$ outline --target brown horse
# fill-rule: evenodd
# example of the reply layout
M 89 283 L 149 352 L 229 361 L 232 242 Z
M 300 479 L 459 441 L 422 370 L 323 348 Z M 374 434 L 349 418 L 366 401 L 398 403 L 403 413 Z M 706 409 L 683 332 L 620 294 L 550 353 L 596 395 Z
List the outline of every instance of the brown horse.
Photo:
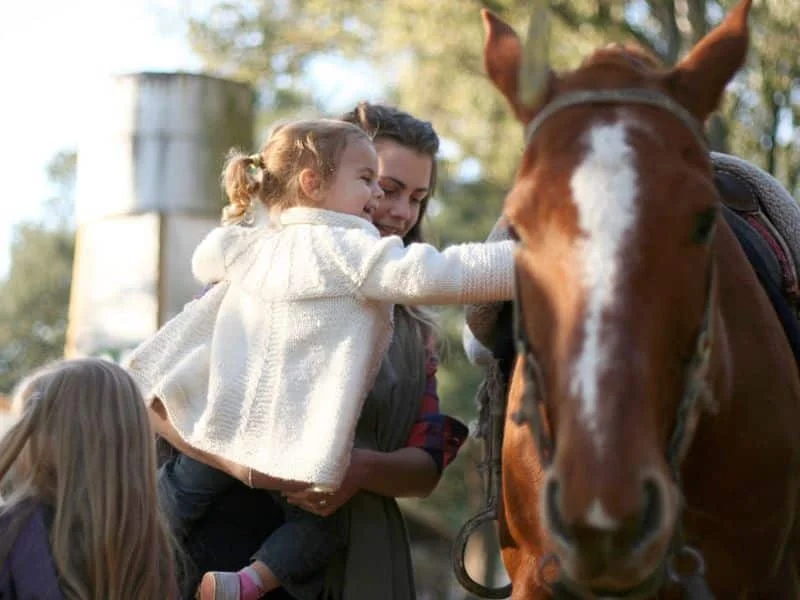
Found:
M 709 588 L 716 598 L 800 599 L 800 529 L 797 524 L 800 445 L 800 382 L 797 365 L 774 311 L 720 211 L 701 125 L 718 106 L 726 85 L 743 63 L 747 52 L 749 0 L 744 0 L 673 69 L 661 68 L 642 51 L 616 46 L 595 51 L 575 72 L 549 74 L 544 92 L 530 105 L 520 100 L 518 85 L 523 48 L 513 29 L 485 10 L 487 73 L 526 128 L 526 149 L 504 211 L 519 241 L 516 257 L 519 355 L 510 388 L 504 437 L 500 529 L 503 558 L 513 585 L 513 598 L 590 597 L 671 598 Z

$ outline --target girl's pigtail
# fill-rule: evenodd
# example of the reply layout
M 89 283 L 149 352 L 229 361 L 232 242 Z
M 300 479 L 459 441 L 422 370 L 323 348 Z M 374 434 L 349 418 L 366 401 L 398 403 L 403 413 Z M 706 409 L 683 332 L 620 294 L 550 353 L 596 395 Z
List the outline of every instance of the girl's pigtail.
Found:
M 251 221 L 253 217 L 253 203 L 261 188 L 261 172 L 264 166 L 262 156 L 258 154 L 247 156 L 238 151 L 234 150 L 229 153 L 223 173 L 223 186 L 228 197 L 230 203 L 222 209 L 222 225 L 233 225 Z

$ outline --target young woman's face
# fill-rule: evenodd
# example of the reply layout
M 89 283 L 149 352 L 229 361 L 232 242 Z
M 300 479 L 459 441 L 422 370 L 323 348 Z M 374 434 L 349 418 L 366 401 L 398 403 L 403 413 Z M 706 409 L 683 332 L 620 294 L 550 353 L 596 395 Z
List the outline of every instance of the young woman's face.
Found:
M 382 235 L 396 235 L 403 237 L 419 221 L 422 201 L 428 196 L 434 160 L 430 156 L 418 152 L 390 139 L 379 139 L 374 142 L 378 157 L 378 169 L 379 183 L 384 192 L 384 196 L 373 213 L 373 222 Z

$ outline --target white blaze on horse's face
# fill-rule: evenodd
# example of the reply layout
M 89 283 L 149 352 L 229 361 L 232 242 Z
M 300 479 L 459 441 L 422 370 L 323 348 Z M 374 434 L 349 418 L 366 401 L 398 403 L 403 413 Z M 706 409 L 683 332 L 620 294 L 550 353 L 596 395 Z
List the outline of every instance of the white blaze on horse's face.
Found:
M 599 498 L 595 498 L 592 502 L 585 516 L 585 520 L 586 524 L 598 530 L 605 531 L 615 531 L 619 525 L 618 521 L 609 516 L 602 502 Z
M 581 403 L 581 415 L 600 452 L 603 448 L 602 432 L 598 425 L 599 395 L 599 380 L 612 363 L 613 356 L 622 351 L 613 337 L 614 327 L 605 325 L 617 303 L 625 246 L 636 221 L 637 175 L 634 162 L 634 151 L 626 138 L 626 123 L 622 121 L 611 124 L 595 124 L 586 134 L 588 150 L 584 158 L 572 175 L 570 183 L 573 201 L 577 208 L 580 229 L 583 235 L 577 249 L 583 263 L 582 278 L 586 296 L 584 336 L 581 349 L 573 368 L 572 393 Z

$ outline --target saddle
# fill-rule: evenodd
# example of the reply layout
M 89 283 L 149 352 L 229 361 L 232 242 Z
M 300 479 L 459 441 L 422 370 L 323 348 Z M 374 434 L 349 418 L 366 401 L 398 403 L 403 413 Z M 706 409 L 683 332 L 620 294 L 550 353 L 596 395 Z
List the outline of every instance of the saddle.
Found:
M 711 153 L 715 184 L 725 207 L 743 219 L 751 228 L 750 237 L 756 235 L 768 246 L 761 249 L 764 261 L 768 263 L 770 276 L 780 287 L 796 315 L 800 306 L 800 280 L 798 270 L 800 263 L 800 208 L 795 200 L 775 178 L 754 165 L 734 156 L 718 153 Z M 734 231 L 741 242 L 743 233 Z

